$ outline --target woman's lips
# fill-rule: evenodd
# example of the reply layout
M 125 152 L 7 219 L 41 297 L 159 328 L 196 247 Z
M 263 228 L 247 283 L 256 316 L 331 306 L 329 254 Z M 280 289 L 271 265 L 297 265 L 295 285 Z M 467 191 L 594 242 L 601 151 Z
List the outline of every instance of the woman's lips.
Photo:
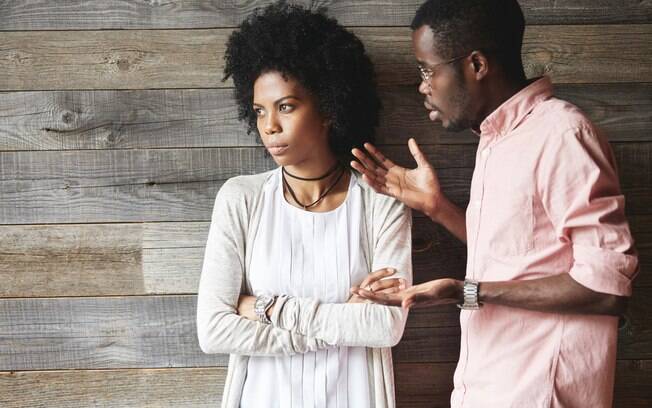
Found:
M 284 144 L 274 144 L 276 145 L 271 145 L 267 146 L 268 151 L 274 156 L 282 155 L 287 150 L 289 146 Z

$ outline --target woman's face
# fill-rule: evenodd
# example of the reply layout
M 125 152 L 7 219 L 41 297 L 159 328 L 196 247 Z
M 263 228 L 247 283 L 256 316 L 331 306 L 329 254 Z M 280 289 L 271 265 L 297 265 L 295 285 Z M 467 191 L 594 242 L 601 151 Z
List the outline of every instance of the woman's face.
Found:
M 310 162 L 316 164 L 322 161 L 332 163 L 334 157 L 328 144 L 329 123 L 319 112 L 317 101 L 300 83 L 289 76 L 286 80 L 279 72 L 271 71 L 260 75 L 254 83 L 253 109 L 257 117 L 257 127 L 263 143 L 279 166 L 296 166 Z

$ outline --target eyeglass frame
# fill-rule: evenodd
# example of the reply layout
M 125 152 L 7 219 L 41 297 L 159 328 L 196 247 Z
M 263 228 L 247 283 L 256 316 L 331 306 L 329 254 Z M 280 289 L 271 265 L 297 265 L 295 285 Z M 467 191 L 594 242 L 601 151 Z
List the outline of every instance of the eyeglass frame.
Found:
M 417 64 L 417 68 L 419 72 L 420 77 L 422 81 L 428 83 L 433 76 L 437 67 L 455 62 L 462 59 L 467 57 L 475 51 L 472 51 L 462 56 L 455 57 L 449 60 L 435 64 L 430 67 L 426 68 L 421 64 Z

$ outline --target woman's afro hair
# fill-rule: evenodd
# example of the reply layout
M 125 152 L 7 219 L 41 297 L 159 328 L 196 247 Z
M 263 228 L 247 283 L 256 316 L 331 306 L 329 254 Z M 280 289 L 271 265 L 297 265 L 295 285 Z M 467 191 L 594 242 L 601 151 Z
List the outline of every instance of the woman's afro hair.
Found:
M 365 51 L 362 42 L 333 19 L 324 15 L 322 10 L 315 12 L 282 1 L 253 12 L 228 39 L 225 55 L 224 80 L 232 77 L 235 87 L 235 97 L 238 105 L 239 119 L 248 122 L 248 133 L 256 131 L 256 116 L 252 106 L 254 82 L 262 74 L 273 70 L 297 81 L 316 97 L 321 114 L 331 122 L 329 138 L 332 151 L 345 164 L 351 159 L 350 150 L 354 147 L 359 147 L 365 142 L 373 142 L 381 104 L 377 94 L 373 66 Z

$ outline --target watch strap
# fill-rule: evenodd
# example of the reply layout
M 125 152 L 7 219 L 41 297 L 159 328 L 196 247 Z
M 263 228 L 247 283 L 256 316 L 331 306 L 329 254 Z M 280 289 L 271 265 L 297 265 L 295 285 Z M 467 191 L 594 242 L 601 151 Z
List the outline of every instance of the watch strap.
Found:
M 463 303 L 457 305 L 460 309 L 465 310 L 475 310 L 480 309 L 481 305 L 478 300 L 479 292 L 479 282 L 471 279 L 467 279 L 464 281 L 463 292 Z
M 260 321 L 266 324 L 271 324 L 271 321 L 267 315 L 267 312 L 274 303 L 276 299 L 276 296 L 262 295 L 256 297 L 254 308 L 254 312 Z

